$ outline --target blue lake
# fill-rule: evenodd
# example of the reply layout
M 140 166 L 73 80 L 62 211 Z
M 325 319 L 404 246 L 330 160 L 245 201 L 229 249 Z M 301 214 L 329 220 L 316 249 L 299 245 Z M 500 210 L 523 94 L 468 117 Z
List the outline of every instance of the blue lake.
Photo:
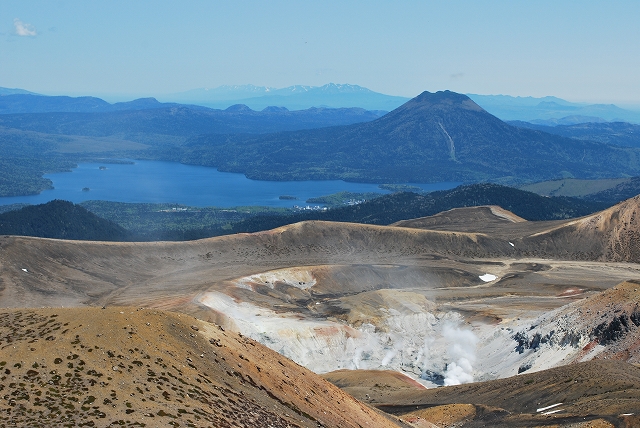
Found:
M 38 195 L 14 197 L 0 197 L 0 205 L 20 203 L 39 204 L 58 199 L 79 203 L 88 200 L 101 200 L 121 202 L 172 203 L 201 207 L 208 206 L 226 207 L 259 205 L 266 206 L 292 207 L 296 205 L 306 205 L 306 199 L 335 193 L 342 191 L 389 193 L 374 184 L 354 183 L 337 180 L 315 181 L 289 181 L 285 182 L 249 180 L 243 174 L 219 172 L 216 168 L 185 165 L 171 162 L 149 161 L 136 161 L 132 164 L 100 164 L 92 163 L 80 164 L 71 172 L 48 174 L 44 176 L 52 180 L 54 189 L 44 191 Z M 460 183 L 434 183 L 430 184 L 410 184 L 426 191 L 445 190 L 456 186 Z M 296 196 L 297 200 L 279 200 L 280 195 Z

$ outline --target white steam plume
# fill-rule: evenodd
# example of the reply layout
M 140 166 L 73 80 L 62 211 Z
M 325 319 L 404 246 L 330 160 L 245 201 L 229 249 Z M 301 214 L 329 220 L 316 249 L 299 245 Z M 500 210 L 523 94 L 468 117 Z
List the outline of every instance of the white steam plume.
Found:
M 478 340 L 477 336 L 470 330 L 464 330 L 454 325 L 448 323 L 443 326 L 442 332 L 444 337 L 449 343 L 447 351 L 447 356 L 450 361 L 444 374 L 444 386 L 473 382 L 473 365 L 476 359 L 476 347 Z
M 387 366 L 394 358 L 400 351 L 406 347 L 405 340 L 400 336 L 394 343 L 392 349 L 388 350 L 381 362 L 381 366 Z

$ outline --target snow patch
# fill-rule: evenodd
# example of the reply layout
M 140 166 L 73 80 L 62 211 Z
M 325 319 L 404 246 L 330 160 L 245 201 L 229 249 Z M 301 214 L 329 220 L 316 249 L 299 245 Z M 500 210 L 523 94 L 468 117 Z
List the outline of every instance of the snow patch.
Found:
M 484 282 L 490 282 L 496 280 L 498 277 L 496 275 L 490 274 L 486 273 L 488 274 L 480 275 L 479 278 Z
M 542 412 L 546 410 L 548 410 L 561 405 L 564 403 L 557 403 L 555 404 L 544 407 L 540 408 L 539 407 L 536 411 L 537 413 Z

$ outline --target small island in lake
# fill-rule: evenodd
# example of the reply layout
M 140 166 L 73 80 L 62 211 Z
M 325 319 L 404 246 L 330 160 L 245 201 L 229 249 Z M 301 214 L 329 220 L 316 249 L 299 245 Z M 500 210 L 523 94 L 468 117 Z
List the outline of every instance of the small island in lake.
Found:
M 288 195 L 282 195 L 278 197 L 280 198 L 278 199 L 283 200 L 297 200 L 298 198 L 294 196 Z

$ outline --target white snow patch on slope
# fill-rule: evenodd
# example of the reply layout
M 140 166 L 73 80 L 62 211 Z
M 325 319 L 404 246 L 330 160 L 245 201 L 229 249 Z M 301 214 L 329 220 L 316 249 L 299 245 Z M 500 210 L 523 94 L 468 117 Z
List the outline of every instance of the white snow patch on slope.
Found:
M 558 410 L 554 410 L 542 413 L 542 415 L 549 415 L 554 414 L 565 410 L 563 409 L 556 409 Z
M 557 403 L 555 404 L 540 408 L 537 409 L 536 412 L 543 412 L 543 411 L 551 409 L 558 406 L 562 405 L 564 403 Z

